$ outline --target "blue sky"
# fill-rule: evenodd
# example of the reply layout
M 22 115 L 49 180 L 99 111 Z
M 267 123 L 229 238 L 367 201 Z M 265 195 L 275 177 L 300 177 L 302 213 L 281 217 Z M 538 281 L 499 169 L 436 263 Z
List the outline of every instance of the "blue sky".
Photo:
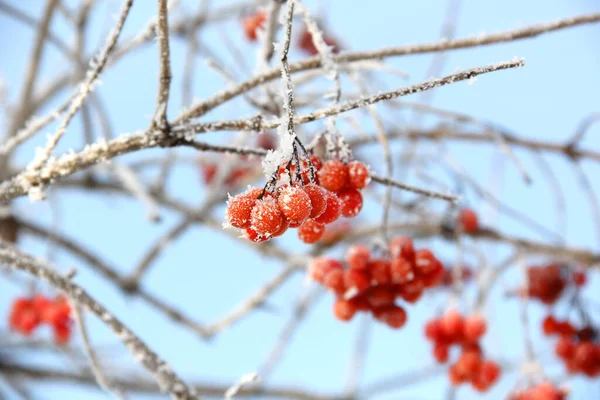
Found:
M 600 53 L 596 50 L 600 27 L 596 24 L 548 34 L 531 40 L 450 52 L 443 73 L 524 56 L 527 67 L 483 76 L 472 85 L 460 83 L 435 90 L 433 105 L 497 123 L 524 137 L 561 142 L 570 137 L 581 119 L 598 110 Z M 303 274 L 296 275 L 270 298 L 271 312 L 258 312 L 206 343 L 136 300 L 125 297 L 79 261 L 61 252 L 52 255 L 62 270 L 78 267 L 77 281 L 119 317 L 186 378 L 228 384 L 261 365 L 287 320 L 298 297 L 305 293 L 307 285 Z M 251 294 L 282 269 L 281 262 L 261 257 L 218 232 L 197 225 L 165 251 L 143 282 L 144 287 L 203 322 L 213 321 Z M 121 271 L 131 271 L 154 239 L 179 222 L 179 216 L 164 212 L 161 224 L 150 224 L 138 202 L 115 196 L 90 196 L 74 191 L 56 192 L 56 210 L 45 203 L 30 204 L 26 198 L 15 202 L 17 213 L 32 220 L 50 223 L 59 215 L 60 230 L 93 249 Z M 329 0 L 327 4 L 329 29 L 341 38 L 347 49 L 358 50 L 437 40 L 444 17 L 446 1 L 355 1 Z M 268 383 L 303 387 L 330 393 L 344 386 L 361 319 L 343 325 L 331 317 L 331 299 L 324 295 L 298 331 L 279 368 L 269 378 Z M 453 143 L 447 149 L 477 180 L 512 205 L 550 229 L 556 229 L 556 198 L 530 152 L 514 151 L 533 177 L 533 185 L 525 185 L 511 161 L 505 161 L 502 175 L 493 168 L 497 150 Z M 149 44 L 104 73 L 98 90 L 106 101 L 115 133 L 131 132 L 148 127 L 154 108 L 157 80 L 157 49 Z M 380 380 L 433 365 L 429 345 L 421 334 L 423 323 L 442 307 L 447 296 L 436 294 L 409 308 L 408 327 L 397 332 L 372 323 L 368 355 L 361 383 L 364 388 Z M 483 2 L 464 0 L 455 36 L 460 37 L 493 32 L 600 10 L 598 2 L 587 0 Z M 523 356 L 522 330 L 518 319 L 519 303 L 502 298 L 503 291 L 520 280 L 516 268 L 495 289 L 487 310 L 492 322 L 486 342 L 490 357 L 518 360 Z M 597 250 L 600 242 L 588 203 L 571 165 L 561 156 L 546 157 L 568 199 L 566 241 L 570 244 Z M 33 37 L 33 30 L 0 14 L 0 74 L 7 84 L 9 101 L 16 98 Z M 225 61 L 232 58 L 217 44 L 224 31 L 241 50 L 248 65 L 254 65 L 255 48 L 245 42 L 239 22 L 235 21 L 220 29 L 209 28 L 200 35 Z M 409 74 L 407 81 L 385 73 L 382 78 L 389 89 L 424 80 L 431 55 L 417 55 L 388 60 L 391 65 Z M 440 399 L 448 385 L 444 374 L 430 380 L 380 394 L 377 399 Z M 174 196 L 197 206 L 205 193 L 194 168 L 178 168 L 169 188 Z M 93 21 L 87 49 L 92 52 L 112 26 L 120 1 L 105 0 L 97 7 L 98 17 Z M 516 235 L 544 239 L 517 223 L 484 207 L 472 193 L 465 194 L 468 204 L 481 210 L 485 222 Z M 102 399 L 107 396 L 97 391 L 46 383 L 34 385 L 34 392 L 44 398 Z M 172 41 L 173 85 L 169 115 L 174 118 L 181 105 L 181 75 L 186 49 L 180 40 Z M 207 97 L 227 85 L 198 59 L 192 92 L 195 98 Z M 156 1 L 136 1 L 122 37 L 137 33 L 156 12 Z M 535 347 L 542 360 L 552 360 L 550 343 L 539 336 L 536 328 L 543 309 L 534 305 L 531 310 Z M 589 399 L 600 394 L 600 383 L 578 378 L 571 380 L 574 399 Z M 42 81 L 63 70 L 65 60 L 48 45 L 41 74 Z M 247 116 L 252 110 L 240 101 L 215 109 L 207 119 Z M 10 301 L 23 290 L 0 279 L 0 321 L 6 320 L 5 313 Z M 81 148 L 80 119 L 75 119 L 57 152 Z M 108 330 L 90 317 L 94 343 L 100 345 L 116 343 Z M 518 375 L 507 373 L 486 398 L 497 399 L 515 385 Z M 48 255 L 48 244 L 25 236 L 20 247 L 41 256 Z M 456 248 L 440 241 L 418 242 L 432 248 L 445 259 L 456 257 Z M 17 160 L 24 164 L 44 141 L 45 132 L 19 151 Z M 43 4 L 41 0 L 13 1 L 8 2 L 38 16 Z M 69 43 L 74 35 L 60 17 L 53 22 L 52 29 Z M 117 355 L 107 361 L 107 365 L 135 366 L 126 353 L 117 345 Z M 66 358 L 39 354 L 34 359 L 63 368 L 71 367 Z M 599 149 L 600 125 L 590 130 L 582 146 Z M 599 164 L 582 163 L 597 192 Z M 287 236 L 281 243 L 298 254 L 309 247 Z M 154 150 L 121 158 L 120 162 L 159 155 L 163 150 Z M 236 134 L 231 132 L 206 135 L 207 140 L 228 141 Z M 481 398 L 468 388 L 460 388 L 458 399 Z M 383 173 L 383 166 L 375 162 L 377 152 L 366 152 L 375 171 Z M 481 248 L 500 259 L 504 251 L 485 244 Z M 367 208 L 362 219 L 379 218 L 379 209 Z M 412 121 L 411 115 L 402 111 L 395 122 Z M 588 289 L 588 296 L 600 287 L 596 276 Z M 550 368 L 549 376 L 562 377 L 562 368 Z M 196 1 L 182 1 L 188 11 L 196 8 Z M 318 9 L 317 2 L 306 2 L 315 13 Z

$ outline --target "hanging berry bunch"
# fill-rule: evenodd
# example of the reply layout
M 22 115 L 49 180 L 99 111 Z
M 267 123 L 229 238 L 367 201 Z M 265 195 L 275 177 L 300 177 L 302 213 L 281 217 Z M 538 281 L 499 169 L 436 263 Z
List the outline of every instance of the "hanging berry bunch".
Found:
M 316 243 L 325 233 L 325 226 L 334 222 L 341 216 L 351 218 L 359 214 L 363 205 L 363 198 L 360 190 L 367 186 L 370 180 L 368 168 L 362 163 L 355 160 L 347 164 L 337 160 L 329 160 L 324 163 L 314 154 L 300 159 L 295 152 L 295 157 L 285 165 L 280 166 L 275 177 L 263 188 L 250 188 L 245 192 L 230 199 L 227 204 L 226 219 L 230 225 L 243 231 L 245 237 L 252 241 L 259 243 L 284 234 L 288 228 L 298 228 L 298 237 L 305 243 Z
M 433 352 L 434 358 L 440 363 L 445 363 L 449 361 L 451 347 L 455 346 L 461 349 L 461 355 L 456 362 L 450 366 L 448 373 L 452 385 L 458 386 L 464 383 L 470 383 L 473 388 L 481 392 L 487 391 L 500 377 L 501 371 L 497 363 L 490 360 L 485 360 L 480 343 L 481 338 L 485 335 L 488 326 L 484 318 L 478 315 L 473 315 L 465 318 L 455 310 L 449 310 L 440 318 L 429 321 L 425 327 L 425 336 L 434 343 Z
M 552 315 L 548 315 L 543 321 L 542 328 L 545 335 L 550 336 L 560 336 L 555 347 L 555 353 L 564 363 L 570 374 L 583 374 L 591 378 L 600 376 L 600 345 L 598 342 L 598 330 L 589 324 L 577 329 L 567 320 L 562 321 L 555 319 Z
M 550 382 L 544 381 L 526 389 L 517 391 L 512 393 L 508 396 L 507 400 L 564 400 L 567 398 L 568 392 L 564 389 L 559 388 Z
M 409 303 L 415 303 L 421 296 L 426 288 L 434 287 L 439 283 L 443 273 L 443 266 L 428 249 L 415 250 L 411 238 L 399 237 L 391 241 L 389 248 L 391 257 L 373 258 L 370 248 L 360 245 L 354 245 L 349 248 L 346 254 L 347 269 L 339 260 L 325 257 L 320 257 L 313 260 L 309 267 L 310 277 L 332 291 L 336 297 L 333 310 L 336 317 L 343 321 L 350 321 L 358 311 L 370 312 L 378 320 L 393 328 L 401 328 L 406 323 L 407 315 L 405 309 L 397 304 L 398 297 Z
M 71 312 L 71 308 L 66 299 L 62 296 L 58 296 L 54 299 L 50 299 L 42 295 L 37 295 L 30 298 L 17 298 L 13 303 L 9 318 L 9 325 L 11 329 L 26 336 L 30 336 L 36 328 L 43 324 L 49 325 L 54 330 L 54 342 L 62 346 L 67 343 L 71 335 L 71 327 L 72 321 L 70 316 Z

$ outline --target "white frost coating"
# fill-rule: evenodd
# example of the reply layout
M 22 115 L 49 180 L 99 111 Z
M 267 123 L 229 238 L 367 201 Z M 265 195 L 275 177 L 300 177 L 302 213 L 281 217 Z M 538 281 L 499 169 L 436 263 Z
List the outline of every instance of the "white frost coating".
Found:
M 477 78 L 475 77 L 471 77 L 468 81 L 468 85 L 471 86 L 477 81 Z
M 322 68 L 325 72 L 325 76 L 330 80 L 334 82 L 332 93 L 327 93 L 323 96 L 326 98 L 334 98 L 337 103 L 341 89 L 341 83 L 339 77 L 339 71 L 338 66 L 333 57 L 333 47 L 328 45 L 325 41 L 322 32 L 319 28 L 306 7 L 302 3 L 297 2 L 296 6 L 299 12 L 303 14 L 306 27 L 311 36 L 316 49 L 321 59 Z
M 28 191 L 28 196 L 31 203 L 42 201 L 45 200 L 46 196 L 41 186 L 32 186 Z
M 225 400 L 231 399 L 245 386 L 249 384 L 257 382 L 260 380 L 258 375 L 255 371 L 244 375 L 233 385 L 225 392 Z

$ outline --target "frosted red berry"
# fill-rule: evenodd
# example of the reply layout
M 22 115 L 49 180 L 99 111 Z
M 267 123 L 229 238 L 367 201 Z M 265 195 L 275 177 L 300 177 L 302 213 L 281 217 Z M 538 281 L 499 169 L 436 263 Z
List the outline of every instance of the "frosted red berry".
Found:
M 427 249 L 421 249 L 415 252 L 414 261 L 415 270 L 422 274 L 428 274 L 432 272 L 437 268 L 438 262 L 437 260 L 431 251 Z
M 355 295 L 364 291 L 370 287 L 370 279 L 369 275 L 366 271 L 362 270 L 348 269 L 344 271 L 344 283 L 347 290 L 353 290 Z
M 311 202 L 309 195 L 300 187 L 287 186 L 281 189 L 277 202 L 278 202 L 279 209 L 284 216 L 290 221 L 296 223 L 303 223 L 311 214 L 312 209 Z
M 348 182 L 349 186 L 355 189 L 362 189 L 366 187 L 370 181 L 370 176 L 369 171 L 365 164 L 361 162 L 357 161 L 353 161 L 348 164 Z
M 323 214 L 327 207 L 327 195 L 325 191 L 320 186 L 313 184 L 308 185 L 304 186 L 304 190 L 308 196 L 310 200 L 311 205 L 311 209 L 310 218 L 317 218 Z
M 415 252 L 413 242 L 411 238 L 402 236 L 401 237 L 397 237 L 391 240 L 389 246 L 389 250 L 393 258 L 401 257 L 409 260 L 413 260 Z
M 340 262 L 334 259 L 326 257 L 318 257 L 313 259 L 309 266 L 309 275 L 316 281 L 322 283 L 324 282 L 325 278 L 331 271 L 336 270 L 342 270 L 343 266 Z
M 457 310 L 451 309 L 444 314 L 441 319 L 441 326 L 445 335 L 448 337 L 454 338 L 458 337 L 462 335 L 464 319 Z
M 320 185 L 326 189 L 335 192 L 339 191 L 346 185 L 348 174 L 346 165 L 342 162 L 338 160 L 329 160 L 324 163 L 318 173 Z
M 298 229 L 298 236 L 303 243 L 311 244 L 316 242 L 322 237 L 325 230 L 325 224 L 320 223 L 313 219 L 307 219 Z
M 349 247 L 346 253 L 346 260 L 348 264 L 349 268 L 353 269 L 362 270 L 367 269 L 371 254 L 370 250 L 367 246 L 361 245 L 354 245 Z
M 340 217 L 341 213 L 341 203 L 336 194 L 328 191 L 326 191 L 326 201 L 327 205 L 325 210 L 319 217 L 315 218 L 315 221 L 324 224 L 329 224 L 336 221 Z
M 255 230 L 257 234 L 264 236 L 268 238 L 277 232 L 278 232 L 283 222 L 283 216 L 278 206 L 277 201 L 273 198 L 262 198 L 264 199 L 257 200 L 251 214 L 251 228 Z
M 362 209 L 363 205 L 363 199 L 362 195 L 359 190 L 353 189 L 347 189 L 338 193 L 338 197 L 341 202 L 341 215 L 347 218 L 352 218 L 359 214 Z
M 250 192 L 244 192 L 233 197 L 227 202 L 226 218 L 230 225 L 237 228 L 242 229 L 250 227 L 251 223 L 251 214 L 256 202 L 256 197 L 253 197 Z
M 398 329 L 404 326 L 407 320 L 407 314 L 404 308 L 394 305 L 389 306 L 377 310 L 376 314 L 376 318 L 381 321 L 387 324 L 390 328 Z

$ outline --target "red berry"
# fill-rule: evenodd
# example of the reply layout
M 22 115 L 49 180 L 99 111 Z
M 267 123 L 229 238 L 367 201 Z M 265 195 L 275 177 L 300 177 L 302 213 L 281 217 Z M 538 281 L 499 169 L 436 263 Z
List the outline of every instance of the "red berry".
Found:
M 283 222 L 283 216 L 280 211 L 275 199 L 270 197 L 257 200 L 251 214 L 251 227 L 260 235 L 266 236 L 267 238 L 278 232 Z
M 245 34 L 247 38 L 251 41 L 257 41 L 257 29 L 263 25 L 266 19 L 266 12 L 260 12 L 253 15 L 248 16 L 243 19 L 243 25 Z
M 369 261 L 367 268 L 370 272 L 372 283 L 376 285 L 381 285 L 386 284 L 391 282 L 390 262 L 388 260 L 381 258 L 377 258 Z
M 451 309 L 444 314 L 441 319 L 441 325 L 444 333 L 446 337 L 453 338 L 457 338 L 462 335 L 463 327 L 463 318 L 460 313 L 453 309 Z
M 582 271 L 578 270 L 573 272 L 572 278 L 575 285 L 580 287 L 585 285 L 587 281 L 587 277 L 584 271 Z
M 281 236 L 287 231 L 290 226 L 290 222 L 288 219 L 284 218 L 283 217 L 282 223 L 279 230 L 276 232 L 271 236 L 272 238 Z
M 315 170 L 317 171 L 321 169 L 323 165 L 321 158 L 316 155 L 312 154 L 309 158 L 310 162 Z
M 61 345 L 65 345 L 68 341 L 71 335 L 71 328 L 69 324 L 64 324 L 60 323 L 62 324 L 57 324 L 53 325 L 54 331 L 54 340 L 56 344 Z
M 280 212 L 290 221 L 296 223 L 303 223 L 311 214 L 312 208 L 309 195 L 300 187 L 287 186 L 281 189 L 278 199 L 278 204 Z
M 244 236 L 249 240 L 256 243 L 261 243 L 268 240 L 269 238 L 265 236 L 261 235 L 258 234 L 253 228 L 249 227 L 244 230 Z
M 326 257 L 318 257 L 313 259 L 308 268 L 310 277 L 319 283 L 324 283 L 325 278 L 331 271 L 336 270 L 342 270 L 343 268 L 342 264 L 338 261 L 334 259 Z
M 399 284 L 404 284 L 411 281 L 415 278 L 415 273 L 413 265 L 407 259 L 403 258 L 393 258 L 391 262 L 390 269 L 392 282 Z
M 461 374 L 470 377 L 474 375 L 478 371 L 481 364 L 481 356 L 478 352 L 472 351 L 464 351 L 457 362 L 456 367 Z
M 344 270 L 340 269 L 334 269 L 327 274 L 324 279 L 324 286 L 335 292 L 339 296 L 343 295 L 346 289 L 345 283 Z
M 432 252 L 427 249 L 420 249 L 415 253 L 414 260 L 414 265 L 417 272 L 421 274 L 428 274 L 434 271 L 438 267 L 438 262 Z
M 449 346 L 445 344 L 441 343 L 437 343 L 434 345 L 433 354 L 434 358 L 440 363 L 444 363 L 448 361 L 449 355 Z
M 392 257 L 395 258 L 401 257 L 411 261 L 414 259 L 414 254 L 415 254 L 413 242 L 411 238 L 407 237 L 396 237 L 390 241 L 389 248 Z
M 357 311 L 356 305 L 352 301 L 341 299 L 337 299 L 334 304 L 333 308 L 334 314 L 339 320 L 343 321 L 347 321 L 351 320 Z
M 441 341 L 444 335 L 444 333 L 439 319 L 434 319 L 427 322 L 424 329 L 425 335 L 428 339 L 432 341 L 437 342 Z
M 471 341 L 478 341 L 485 333 L 487 329 L 487 325 L 485 319 L 479 315 L 473 315 L 468 317 L 464 319 L 463 331 L 465 339 Z
M 373 308 L 380 308 L 386 306 L 393 305 L 395 300 L 395 292 L 388 287 L 375 287 L 368 292 L 367 298 L 369 305 Z
M 307 219 L 298 229 L 298 236 L 303 243 L 311 244 L 316 242 L 322 237 L 325 230 L 325 225 L 316 221 L 312 219 Z
M 310 200 L 311 206 L 311 211 L 310 218 L 317 218 L 323 214 L 327 207 L 327 195 L 325 191 L 320 186 L 313 184 L 308 185 L 304 186 L 304 190 L 308 196 Z
M 424 287 L 423 283 L 421 279 L 415 279 L 402 285 L 399 294 L 403 300 L 412 304 L 416 303 L 421 297 L 424 291 Z
M 468 208 L 463 208 L 465 209 L 460 210 L 458 217 L 458 222 L 464 232 L 469 233 L 473 233 L 479 230 L 479 223 L 477 214 L 473 210 Z
M 362 245 L 353 245 L 348 248 L 346 255 L 346 260 L 350 269 L 363 270 L 367 268 L 371 253 L 369 247 Z
M 458 367 L 456 363 L 449 368 L 448 373 L 449 379 L 450 381 L 453 386 L 457 386 L 467 381 L 467 377 Z
M 325 210 L 319 217 L 315 218 L 315 221 L 326 225 L 331 223 L 337 220 L 341 213 L 341 203 L 336 194 L 328 191 L 326 191 L 326 199 L 327 205 Z
M 229 199 L 227 203 L 226 218 L 230 225 L 236 228 L 243 229 L 250 227 L 251 223 L 251 213 L 256 203 L 256 199 L 249 189 L 249 191 L 239 194 Z
M 569 337 L 565 336 L 561 336 L 558 340 L 555 347 L 555 351 L 556 355 L 563 359 L 571 359 L 575 351 L 575 345 Z
M 352 218 L 359 214 L 362 209 L 363 205 L 363 199 L 362 195 L 359 190 L 353 189 L 347 189 L 338 193 L 338 196 L 341 202 L 341 215 L 347 218 Z
M 364 270 L 348 269 L 344 271 L 344 281 L 346 289 L 355 291 L 354 295 L 361 293 L 370 287 L 370 283 L 371 281 L 368 273 Z
M 336 192 L 340 191 L 346 184 L 348 176 L 347 168 L 345 164 L 338 160 L 327 160 L 319 171 L 318 174 L 320 185 L 324 188 L 331 191 Z
M 353 161 L 348 164 L 348 183 L 350 187 L 357 189 L 362 189 L 367 186 L 370 181 L 370 177 L 368 169 L 362 162 Z
M 268 133 L 263 133 L 257 136 L 257 146 L 260 148 L 267 150 L 271 150 L 275 149 L 277 145 L 276 140 L 274 136 Z
M 553 316 L 549 315 L 544 318 L 542 325 L 542 327 L 544 334 L 549 335 L 555 334 L 558 333 L 559 329 L 559 323 Z
M 385 323 L 390 327 L 394 329 L 398 329 L 404 326 L 407 320 L 407 314 L 403 307 L 392 305 L 377 309 L 375 316 L 377 319 Z
M 479 374 L 482 380 L 490 385 L 496 382 L 500 376 L 501 370 L 498 364 L 492 361 L 487 360 L 489 361 L 485 361 L 481 364 Z

